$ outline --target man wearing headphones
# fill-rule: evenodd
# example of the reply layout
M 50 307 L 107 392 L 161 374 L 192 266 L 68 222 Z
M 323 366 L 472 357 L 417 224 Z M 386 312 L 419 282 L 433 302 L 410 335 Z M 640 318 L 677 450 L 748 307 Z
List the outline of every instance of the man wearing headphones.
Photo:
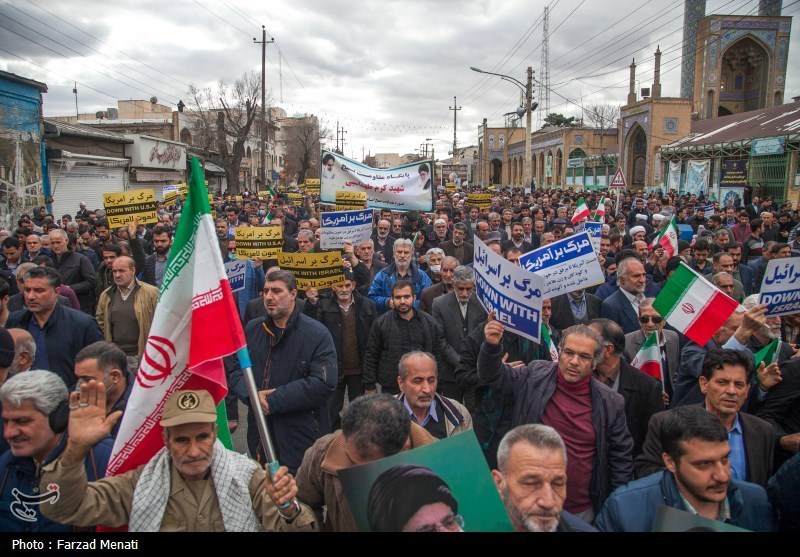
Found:
M 59 496 L 58 487 L 42 492 L 39 487 L 38 470 L 45 464 L 59 457 L 67 445 L 66 431 L 69 417 L 68 390 L 61 378 L 52 372 L 41 370 L 33 370 L 10 377 L 0 388 L 0 400 L 4 425 L 3 434 L 11 448 L 0 457 L 0 531 L 11 532 L 72 532 L 74 527 L 55 523 L 41 514 L 40 505 L 56 501 Z M 92 447 L 85 459 L 84 466 L 90 481 L 104 477 L 107 465 L 113 446 L 112 437 L 106 437 Z

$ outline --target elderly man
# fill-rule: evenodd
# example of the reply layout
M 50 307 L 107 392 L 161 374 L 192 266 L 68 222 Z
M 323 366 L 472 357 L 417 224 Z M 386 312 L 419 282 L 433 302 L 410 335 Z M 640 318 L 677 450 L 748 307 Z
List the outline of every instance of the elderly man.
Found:
M 404 354 L 399 363 L 397 381 L 400 392 L 398 398 L 408 411 L 413 421 L 425 429 L 435 438 L 442 439 L 472 429 L 472 419 L 466 408 L 460 403 L 437 393 L 438 376 L 436 359 L 429 353 L 421 351 L 413 351 Z
M 111 263 L 111 268 L 114 284 L 101 293 L 97 309 L 97 320 L 107 342 L 114 342 L 128 356 L 135 357 L 137 361 L 142 357 L 157 303 L 159 292 L 155 286 L 139 281 L 136 277 L 136 268 L 132 257 L 120 256 Z
M 78 298 L 82 312 L 94 315 L 96 273 L 90 261 L 84 256 L 76 252 L 68 251 L 68 238 L 66 232 L 59 229 L 51 232 L 50 236 L 53 262 L 61 277 L 61 283 L 70 286 Z
M 460 264 L 465 265 L 472 263 L 474 254 L 474 248 L 472 243 L 466 241 L 467 231 L 467 226 L 462 222 L 458 222 L 453 226 L 452 239 L 441 243 L 438 247 L 442 249 L 446 256 L 451 256 L 456 258 Z
M 324 531 L 351 532 L 357 531 L 355 520 L 342 495 L 343 490 L 337 474 L 341 469 L 367 463 L 396 454 L 403 450 L 412 449 L 435 442 L 435 438 L 411 420 L 408 412 L 398 400 L 385 394 L 373 394 L 360 397 L 348 405 L 342 416 L 342 429 L 319 438 L 307 451 L 297 474 L 298 498 L 313 509 Z
M 39 474 L 42 467 L 64 453 L 68 444 L 66 431 L 69 411 L 68 400 L 69 392 L 61 379 L 53 373 L 41 369 L 12 376 L 0 388 L 4 439 L 11 448 L 0 457 L 0 476 L 3 480 L 0 491 L 0 530 L 7 532 L 68 532 L 73 530 L 48 514 L 54 500 L 62 496 L 61 486 L 55 495 L 46 482 L 43 490 L 39 492 Z M 103 434 L 87 445 L 82 455 L 73 461 L 80 473 L 94 480 L 104 475 L 113 445 L 111 438 Z
M 27 330 L 16 328 L 7 330 L 14 342 L 14 359 L 8 371 L 11 376 L 31 369 L 36 355 L 36 344 L 32 335 Z
M 375 233 L 371 237 L 374 248 L 374 252 L 378 255 L 380 259 L 388 264 L 392 262 L 394 257 L 393 246 L 397 237 L 390 233 L 391 224 L 389 220 L 382 219 L 378 221 Z
M 644 266 L 638 259 L 629 257 L 621 260 L 618 265 L 616 275 L 619 289 L 607 298 L 603 300 L 601 308 L 601 317 L 609 319 L 618 323 L 626 334 L 638 330 L 639 326 L 638 318 L 641 304 L 645 299 L 644 293 L 647 279 Z
M 653 415 L 665 409 L 662 386 L 660 382 L 632 366 L 622 357 L 625 344 L 625 337 L 619 325 L 607 319 L 600 318 L 591 321 L 589 327 L 602 337 L 604 344 L 600 359 L 595 366 L 593 377 L 613 390 L 622 395 L 625 400 L 626 423 L 634 444 L 632 455 L 634 458 L 641 452 L 650 419 Z
M 440 279 L 420 293 L 420 300 L 419 309 L 430 314 L 432 311 L 433 304 L 436 298 L 443 296 L 453 291 L 453 282 L 454 270 L 460 265 L 456 257 L 449 256 L 442 258 L 438 275 Z M 431 256 L 429 250 L 429 258 Z
M 666 322 L 663 318 L 652 306 L 656 298 L 646 298 L 640 305 L 640 313 L 639 317 L 640 329 L 625 335 L 625 344 L 624 357 L 631 363 L 648 337 L 653 333 L 657 333 L 658 346 L 661 356 L 662 384 L 665 395 L 665 404 L 669 404 L 669 399 L 672 395 L 674 376 L 680 364 L 680 341 L 677 333 L 671 330 L 665 329 Z
M 704 359 L 702 373 L 699 379 L 700 389 L 705 398 L 703 404 L 706 410 L 717 417 L 726 429 L 731 450 L 731 474 L 734 479 L 756 483 L 765 487 L 773 469 L 774 440 L 775 430 L 772 425 L 761 419 L 740 411 L 748 395 L 753 368 L 752 361 L 741 352 L 733 350 L 710 350 Z M 637 475 L 642 477 L 663 469 L 661 437 L 661 426 L 671 410 L 657 415 L 650 420 L 643 452 L 635 460 Z
M 514 395 L 512 426 L 530 423 L 543 423 L 552 427 L 564 438 L 568 454 L 568 495 L 565 508 L 590 523 L 610 493 L 633 478 L 632 439 L 626 425 L 624 398 L 592 377 L 592 371 L 601 358 L 604 341 L 588 326 L 576 325 L 564 331 L 557 362 L 533 361 L 526 365 L 504 365 L 503 325 L 490 314 L 484 332 L 484 340 L 478 357 L 477 370 L 481 383 L 504 394 Z
M 512 429 L 503 438 L 498 449 L 498 468 L 492 471 L 493 478 L 516 532 L 550 532 L 597 531 L 586 522 L 563 509 L 567 494 L 567 449 L 560 435 L 551 427 L 541 424 L 525 424 Z
M 666 470 L 635 481 L 616 491 L 606 502 L 594 525 L 601 531 L 620 532 L 652 532 L 657 509 L 663 505 L 692 513 L 711 520 L 722 521 L 752 531 L 772 531 L 775 527 L 772 509 L 764 487 L 732 478 L 728 432 L 717 417 L 699 406 L 687 406 L 668 412 L 662 424 L 660 437 L 663 449 L 661 456 Z
M 414 308 L 419 310 L 419 300 L 422 290 L 433 284 L 427 274 L 419 270 L 413 260 L 413 245 L 411 240 L 405 239 L 398 239 L 393 244 L 394 261 L 387 267 L 378 272 L 369 289 L 369 297 L 375 304 L 380 314 L 392 308 L 392 285 L 399 280 L 408 281 L 412 286 L 415 299 Z
M 145 465 L 122 474 L 88 483 L 83 467 L 79 466 L 92 445 L 107 435 L 120 416 L 119 411 L 107 416 L 104 384 L 91 380 L 70 396 L 69 435 L 66 448 L 59 459 L 44 467 L 40 485 L 44 492 L 52 483 L 61 487 L 58 500 L 42 507 L 43 513 L 54 521 L 86 527 L 101 525 L 113 527 L 127 526 L 131 532 L 176 531 L 234 531 L 315 530 L 316 523 L 312 513 L 295 499 L 297 487 L 286 467 L 281 467 L 271 479 L 258 463 L 225 447 L 217 440 L 216 405 L 208 391 L 196 390 L 175 391 L 166 399 L 159 425 L 163 428 L 164 447 Z M 286 503 L 291 503 L 285 510 L 279 507 Z
M 26 308 L 11 314 L 7 322 L 7 328 L 21 328 L 28 331 L 34 338 L 37 348 L 33 367 L 39 369 L 48 369 L 59 375 L 64 381 L 68 388 L 74 388 L 76 381 L 74 370 L 74 356 L 84 347 L 103 338 L 96 321 L 87 315 L 58 303 L 58 290 L 60 283 L 60 275 L 56 270 L 48 267 L 34 267 L 25 273 L 23 278 Z

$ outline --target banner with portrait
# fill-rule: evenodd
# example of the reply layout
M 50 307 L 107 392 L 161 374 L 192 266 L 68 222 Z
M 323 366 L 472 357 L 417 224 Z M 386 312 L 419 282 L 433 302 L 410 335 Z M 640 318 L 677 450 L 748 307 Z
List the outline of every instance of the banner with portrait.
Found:
M 681 185 L 681 161 L 669 161 L 669 169 L 667 179 L 667 191 L 673 190 L 680 191 Z
M 413 210 L 429 212 L 433 210 L 435 191 L 433 184 L 433 165 L 430 159 L 388 169 L 377 169 L 369 167 L 331 151 L 323 150 L 321 154 L 321 179 L 320 200 L 324 203 L 335 203 L 337 191 L 345 190 L 367 193 L 367 206 L 373 208 L 386 208 L 402 211 L 409 211 Z
M 687 161 L 687 171 L 683 191 L 680 193 L 692 195 L 693 194 L 699 196 L 708 193 L 708 185 L 710 165 L 711 161 L 709 159 L 701 160 L 694 159 Z

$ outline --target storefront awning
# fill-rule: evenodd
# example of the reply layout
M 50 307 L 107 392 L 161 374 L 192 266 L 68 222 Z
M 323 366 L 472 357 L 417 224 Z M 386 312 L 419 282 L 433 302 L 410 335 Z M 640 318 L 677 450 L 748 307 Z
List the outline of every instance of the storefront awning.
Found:
M 206 173 L 225 174 L 225 170 L 221 167 L 213 163 L 207 162 L 204 165 Z
M 68 168 L 71 168 L 70 164 L 74 165 L 78 163 L 96 166 L 111 167 L 126 167 L 130 164 L 130 160 L 126 158 L 120 158 L 74 153 L 64 150 L 57 150 L 57 158 L 50 159 L 50 162 L 60 162 L 67 163 Z

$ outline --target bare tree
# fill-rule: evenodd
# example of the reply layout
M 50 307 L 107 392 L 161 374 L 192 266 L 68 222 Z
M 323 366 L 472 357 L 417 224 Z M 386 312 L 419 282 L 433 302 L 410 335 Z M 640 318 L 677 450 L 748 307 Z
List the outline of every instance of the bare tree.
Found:
M 260 75 L 250 71 L 237 79 L 232 86 L 220 81 L 215 89 L 208 88 L 201 90 L 191 83 L 189 89 L 190 109 L 187 115 L 191 117 L 192 144 L 205 151 L 215 150 L 219 152 L 226 175 L 228 194 L 238 194 L 243 190 L 239 180 L 239 174 L 247 143 L 255 137 L 253 125 L 260 112 L 259 100 L 261 90 Z
M 290 176 L 297 176 L 297 183 L 303 183 L 307 177 L 318 177 L 320 169 L 320 152 L 325 140 L 329 138 L 330 133 L 327 128 L 321 127 L 316 116 L 311 115 L 283 119 L 280 123 L 283 131 L 285 151 L 284 164 L 284 171 Z
M 620 109 L 618 105 L 602 104 L 590 104 L 585 110 L 585 116 L 593 126 L 597 128 L 600 132 L 600 144 L 601 156 L 603 153 L 603 139 L 606 131 L 616 127 L 620 113 Z

